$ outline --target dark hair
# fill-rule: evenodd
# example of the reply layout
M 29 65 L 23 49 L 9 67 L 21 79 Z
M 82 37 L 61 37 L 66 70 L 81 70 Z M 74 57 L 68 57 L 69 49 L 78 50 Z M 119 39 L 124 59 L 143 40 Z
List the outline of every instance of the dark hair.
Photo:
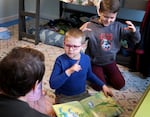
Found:
M 0 65 L 0 92 L 4 94 L 5 95 L 12 97 L 17 98 L 21 96 L 25 96 L 34 86 L 36 82 L 37 81 L 41 81 L 43 77 L 45 71 L 44 56 L 40 51 L 31 48 L 23 47 L 17 47 L 13 49 L 12 50 L 12 51 L 8 53 L 8 55 L 1 60 Z
M 102 0 L 100 3 L 99 11 L 102 12 L 107 11 L 113 13 L 115 13 L 119 11 L 120 5 L 120 1 L 118 0 Z

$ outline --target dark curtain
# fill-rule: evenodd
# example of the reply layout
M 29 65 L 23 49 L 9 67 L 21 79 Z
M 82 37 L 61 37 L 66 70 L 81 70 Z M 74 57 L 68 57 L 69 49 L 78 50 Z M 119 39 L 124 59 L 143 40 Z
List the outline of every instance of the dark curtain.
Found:
M 141 39 L 140 48 L 143 49 L 144 53 L 141 57 L 140 62 L 140 72 L 146 77 L 150 77 L 150 0 L 149 0 L 147 5 L 146 10 L 141 26 Z

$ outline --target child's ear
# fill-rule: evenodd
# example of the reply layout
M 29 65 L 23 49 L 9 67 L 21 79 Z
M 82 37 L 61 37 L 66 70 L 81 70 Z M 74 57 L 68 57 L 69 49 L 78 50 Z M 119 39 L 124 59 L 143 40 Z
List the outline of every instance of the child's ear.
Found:
M 97 0 L 99 1 L 95 4 L 97 11 L 98 16 L 100 16 L 100 4 L 102 0 Z
M 99 17 L 100 15 L 100 10 L 101 9 L 97 8 L 97 13 Z
M 99 8 L 98 15 L 99 16 L 101 16 L 102 12 Z

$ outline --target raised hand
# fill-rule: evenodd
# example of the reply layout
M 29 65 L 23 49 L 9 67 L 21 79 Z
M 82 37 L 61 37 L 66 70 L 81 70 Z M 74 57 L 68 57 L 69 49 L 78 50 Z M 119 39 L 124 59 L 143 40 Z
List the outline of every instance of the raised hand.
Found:
M 83 69 L 81 67 L 79 64 L 79 60 L 80 61 L 79 59 L 76 63 L 65 71 L 68 76 L 69 76 L 76 71 L 77 72 L 78 72 Z
M 81 70 L 82 69 L 80 65 L 79 64 L 80 60 L 79 60 L 70 68 L 73 72 L 76 71 L 77 72 Z
M 88 28 L 87 27 L 90 22 L 87 22 L 81 26 L 80 29 L 80 30 L 85 31 L 92 31 L 90 30 L 92 29 Z
M 128 30 L 130 30 L 132 32 L 136 32 L 136 29 L 134 25 L 131 21 L 127 21 L 125 22 L 127 25 L 128 26 L 123 29 Z

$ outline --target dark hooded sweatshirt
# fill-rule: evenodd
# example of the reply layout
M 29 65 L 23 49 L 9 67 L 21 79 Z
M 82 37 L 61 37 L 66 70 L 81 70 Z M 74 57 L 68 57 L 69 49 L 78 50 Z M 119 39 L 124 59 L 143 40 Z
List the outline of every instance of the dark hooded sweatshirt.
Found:
M 89 38 L 88 42 L 88 46 L 85 52 L 87 54 L 90 56 L 92 64 L 100 65 L 104 65 L 109 64 L 115 61 L 117 52 L 119 51 L 121 46 L 120 42 L 123 38 L 127 38 L 132 41 L 132 43 L 136 44 L 137 43 L 140 41 L 141 35 L 140 37 L 140 33 L 137 29 L 134 33 L 124 29 L 124 28 L 128 26 L 124 24 L 116 21 L 116 22 L 111 23 L 108 27 L 107 25 L 106 27 L 99 23 L 98 24 L 98 20 L 92 20 L 87 26 L 87 28 L 89 28 L 93 31 L 84 31 L 85 35 Z

